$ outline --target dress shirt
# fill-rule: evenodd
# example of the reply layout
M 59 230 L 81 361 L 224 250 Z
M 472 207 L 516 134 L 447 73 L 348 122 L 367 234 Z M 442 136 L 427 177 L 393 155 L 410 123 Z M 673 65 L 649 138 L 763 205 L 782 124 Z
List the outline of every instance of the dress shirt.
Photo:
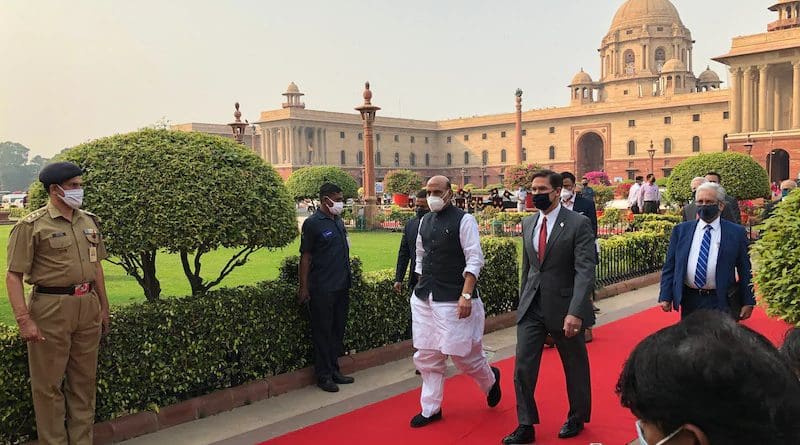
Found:
M 634 183 L 629 190 L 629 194 L 627 199 L 629 208 L 638 203 L 638 198 L 640 190 L 642 185 L 638 183 Z
M 555 225 L 560 211 L 561 209 L 561 205 L 557 205 L 549 214 L 545 215 L 543 211 L 539 211 L 540 216 L 539 217 L 533 233 L 533 246 L 534 250 L 538 255 L 538 245 L 539 235 L 544 216 L 547 218 L 547 228 L 546 226 L 547 240 L 549 241 L 550 236 Z
M 575 195 L 573 194 L 569 199 L 568 201 L 561 200 L 561 206 L 569 210 L 573 210 L 574 203 L 575 199 Z
M 459 227 L 459 238 L 464 253 L 466 264 L 465 268 L 462 274 L 465 278 L 466 273 L 470 273 L 478 279 L 481 270 L 485 262 L 484 257 L 480 243 L 480 238 L 478 225 L 473 215 L 469 214 L 464 214 Z M 422 264 L 425 253 L 422 241 L 421 232 L 421 227 L 425 223 L 425 219 L 422 220 L 416 241 L 416 260 L 415 273 L 423 275 Z
M 716 289 L 716 267 L 721 239 L 721 228 L 720 217 L 717 217 L 710 225 L 699 218 L 694 234 L 691 247 L 689 252 L 686 276 L 683 283 L 690 287 L 695 288 L 694 282 L 699 254 L 706 226 L 712 226 L 711 238 L 711 242 L 707 267 L 706 280 L 703 289 Z
M 655 184 L 646 183 L 641 186 L 639 194 L 638 203 L 640 209 L 644 209 L 643 203 L 647 201 L 660 201 L 660 192 L 658 186 Z

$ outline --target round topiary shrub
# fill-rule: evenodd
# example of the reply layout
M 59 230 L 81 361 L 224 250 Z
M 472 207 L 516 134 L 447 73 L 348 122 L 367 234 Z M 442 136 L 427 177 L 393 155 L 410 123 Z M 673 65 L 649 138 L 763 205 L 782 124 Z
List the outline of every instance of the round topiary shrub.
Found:
M 423 179 L 418 173 L 410 170 L 394 170 L 389 172 L 385 175 L 384 182 L 385 189 L 389 193 L 394 193 L 410 195 L 416 194 L 422 187 Z
M 286 181 L 286 187 L 292 197 L 296 200 L 318 198 L 320 187 L 325 183 L 331 183 L 335 184 L 341 188 L 345 199 L 354 198 L 358 197 L 358 185 L 353 177 L 342 169 L 334 166 L 312 166 L 301 168 L 293 172 Z
M 542 169 L 541 165 L 533 164 L 525 164 L 521 165 L 513 166 L 507 168 L 505 174 L 505 184 L 508 189 L 518 189 L 519 187 L 530 188 L 533 179 L 532 177 L 534 173 Z
M 672 199 L 683 202 L 688 202 L 692 197 L 690 182 L 694 177 L 703 176 L 710 171 L 718 172 L 722 177 L 722 182 L 727 194 L 739 200 L 766 198 L 770 196 L 770 189 L 767 171 L 747 155 L 730 152 L 723 152 L 719 153 L 702 154 L 691 157 L 676 165 L 667 181 L 668 194 Z
M 758 292 L 766 304 L 768 314 L 779 317 L 792 324 L 800 326 L 800 191 L 793 191 L 775 209 L 772 215 L 761 228 L 761 237 L 754 245 L 751 250 L 754 263 L 754 282 Z

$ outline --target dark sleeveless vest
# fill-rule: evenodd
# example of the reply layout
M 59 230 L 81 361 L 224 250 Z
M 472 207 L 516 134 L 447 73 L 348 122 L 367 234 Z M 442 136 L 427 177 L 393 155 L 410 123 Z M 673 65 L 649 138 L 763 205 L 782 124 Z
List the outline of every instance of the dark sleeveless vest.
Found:
M 435 302 L 449 302 L 456 301 L 460 298 L 465 280 L 462 275 L 466 265 L 466 261 L 460 239 L 460 223 L 466 212 L 450 204 L 440 212 L 429 212 L 423 219 L 419 232 L 425 252 L 422 264 L 422 274 L 414 292 L 418 298 L 426 300 L 431 292 Z M 477 296 L 477 290 L 473 291 Z

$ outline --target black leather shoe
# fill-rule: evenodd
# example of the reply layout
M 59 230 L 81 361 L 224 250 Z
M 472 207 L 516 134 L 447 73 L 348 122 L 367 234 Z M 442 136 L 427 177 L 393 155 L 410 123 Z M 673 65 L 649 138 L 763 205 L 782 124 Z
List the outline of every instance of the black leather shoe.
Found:
M 535 442 L 535 431 L 533 426 L 519 425 L 511 434 L 507 436 L 502 440 L 502 444 L 507 445 L 512 445 L 531 444 Z
M 574 420 L 567 420 L 559 432 L 558 437 L 563 439 L 567 438 L 571 438 L 577 436 L 584 428 L 583 422 L 579 422 Z
M 500 370 L 495 367 L 490 367 L 494 375 L 496 380 L 489 392 L 487 396 L 487 403 L 489 407 L 494 407 L 498 405 L 501 399 L 502 394 L 500 384 Z
M 323 378 L 318 380 L 317 386 L 324 391 L 329 392 L 338 392 L 339 388 L 335 382 L 330 378 Z
M 332 379 L 334 383 L 339 384 L 349 384 L 354 383 L 355 379 L 353 377 L 347 376 L 344 375 L 337 371 L 335 371 L 332 375 Z
M 418 428 L 423 427 L 429 424 L 442 419 L 442 412 L 441 410 L 430 417 L 425 417 L 420 413 L 413 417 L 409 425 L 413 428 Z

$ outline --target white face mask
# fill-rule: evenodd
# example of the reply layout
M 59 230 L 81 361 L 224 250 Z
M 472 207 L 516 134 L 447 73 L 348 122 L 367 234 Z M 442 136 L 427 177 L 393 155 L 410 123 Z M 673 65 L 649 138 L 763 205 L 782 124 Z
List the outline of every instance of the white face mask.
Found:
M 335 202 L 329 199 L 331 201 L 332 205 L 333 206 L 328 206 L 330 212 L 334 215 L 339 215 L 343 212 L 344 206 L 344 202 Z
M 561 194 L 561 198 L 563 201 L 567 201 L 571 198 L 573 197 L 573 191 L 569 190 L 565 188 L 562 188 Z
M 79 209 L 82 205 L 83 200 L 84 196 L 84 191 L 82 188 L 76 189 L 65 190 L 58 185 L 59 189 L 65 194 L 63 196 L 59 196 L 62 201 L 68 206 L 74 209 Z
M 427 199 L 429 208 L 433 212 L 438 212 L 442 210 L 445 206 L 445 201 L 442 197 L 434 196 L 429 196 Z
M 649 445 L 644 436 L 644 431 L 640 419 L 636 423 L 636 428 L 639 441 L 640 445 Z M 683 430 L 682 426 L 676 430 L 671 433 L 658 442 L 652 445 L 663 445 L 676 436 Z

